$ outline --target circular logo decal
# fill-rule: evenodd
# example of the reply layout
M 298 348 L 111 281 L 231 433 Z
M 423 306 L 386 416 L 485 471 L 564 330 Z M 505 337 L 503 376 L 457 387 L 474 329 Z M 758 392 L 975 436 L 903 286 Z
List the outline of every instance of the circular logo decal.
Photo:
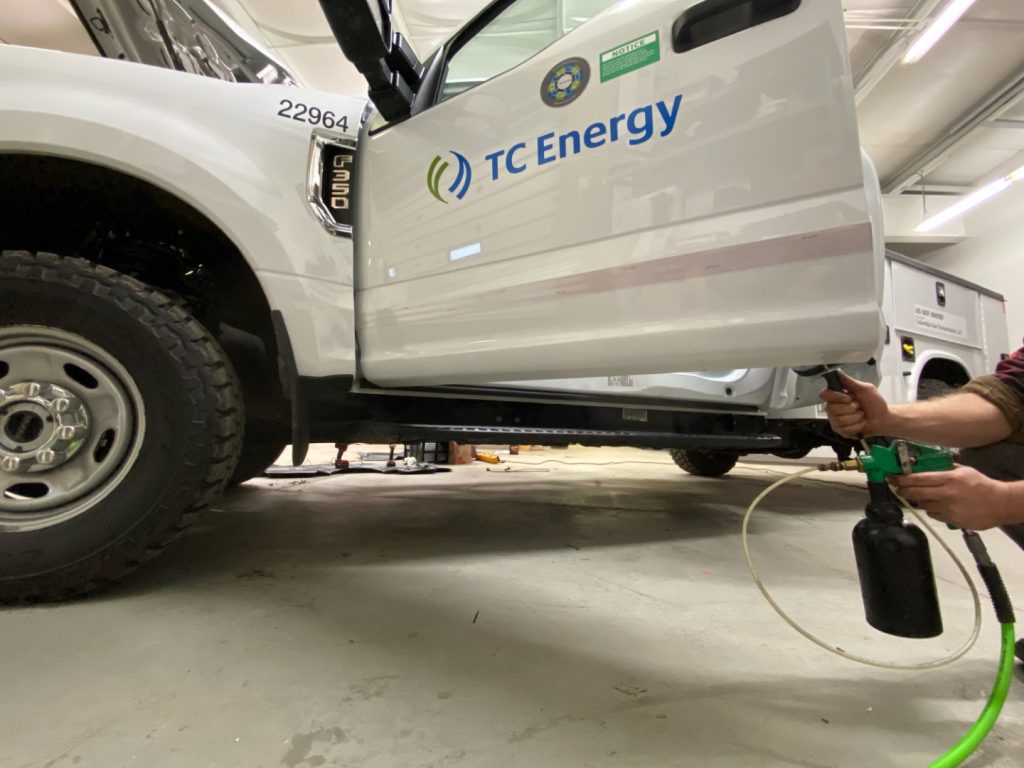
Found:
M 550 70 L 544 79 L 541 88 L 541 98 L 544 103 L 553 107 L 565 106 L 575 100 L 585 89 L 588 83 L 590 74 L 590 68 L 586 60 L 582 58 L 571 58 L 560 63 Z

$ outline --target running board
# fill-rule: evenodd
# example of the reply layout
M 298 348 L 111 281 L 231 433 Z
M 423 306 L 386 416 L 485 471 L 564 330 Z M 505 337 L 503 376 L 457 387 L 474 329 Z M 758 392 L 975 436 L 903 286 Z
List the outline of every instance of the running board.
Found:
M 366 442 L 396 444 L 431 441 L 436 442 L 451 441 L 464 443 L 529 444 L 555 444 L 574 443 L 590 446 L 626 446 L 660 448 L 688 448 L 725 451 L 768 452 L 785 447 L 785 441 L 779 435 L 735 434 L 702 434 L 646 431 L 614 431 L 488 426 L 429 425 L 417 424 L 392 424 L 373 422 L 337 422 L 317 428 L 319 433 L 329 428 L 334 440 L 341 442 Z

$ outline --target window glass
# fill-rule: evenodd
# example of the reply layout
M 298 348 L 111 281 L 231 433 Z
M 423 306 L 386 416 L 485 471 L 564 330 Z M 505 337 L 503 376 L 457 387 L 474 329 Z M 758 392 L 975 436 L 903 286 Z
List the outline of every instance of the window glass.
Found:
M 450 57 L 439 97 L 442 101 L 511 69 L 531 57 L 583 23 L 621 0 L 517 0 L 481 29 Z

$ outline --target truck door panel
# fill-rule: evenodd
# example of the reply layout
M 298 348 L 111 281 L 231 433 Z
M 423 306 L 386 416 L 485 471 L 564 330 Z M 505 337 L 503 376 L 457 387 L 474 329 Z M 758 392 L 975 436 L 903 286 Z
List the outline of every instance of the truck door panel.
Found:
M 440 86 L 436 104 L 399 123 L 364 133 L 360 143 L 362 189 L 357 208 L 357 306 L 363 373 L 381 386 L 444 384 L 701 370 L 866 360 L 881 343 L 881 257 L 873 235 L 861 158 L 839 1 L 790 2 L 791 12 L 675 53 L 672 28 L 687 13 L 712 4 L 680 0 L 617 3 L 550 42 L 533 28 L 539 50 L 500 74 L 476 84 L 464 50 L 476 55 L 505 13 L 523 12 L 536 24 L 543 0 L 513 2 L 481 29 L 470 28 L 443 52 L 461 82 Z M 716 6 L 781 6 L 777 3 L 727 3 Z

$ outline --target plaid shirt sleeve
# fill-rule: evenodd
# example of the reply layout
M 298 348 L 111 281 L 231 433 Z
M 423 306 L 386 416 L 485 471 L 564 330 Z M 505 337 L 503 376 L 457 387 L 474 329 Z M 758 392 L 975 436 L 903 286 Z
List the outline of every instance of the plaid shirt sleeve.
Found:
M 968 383 L 961 391 L 977 394 L 995 405 L 1005 417 L 1013 431 L 1012 441 L 1021 442 L 1024 438 L 1024 347 L 999 363 L 994 374 L 977 377 Z

